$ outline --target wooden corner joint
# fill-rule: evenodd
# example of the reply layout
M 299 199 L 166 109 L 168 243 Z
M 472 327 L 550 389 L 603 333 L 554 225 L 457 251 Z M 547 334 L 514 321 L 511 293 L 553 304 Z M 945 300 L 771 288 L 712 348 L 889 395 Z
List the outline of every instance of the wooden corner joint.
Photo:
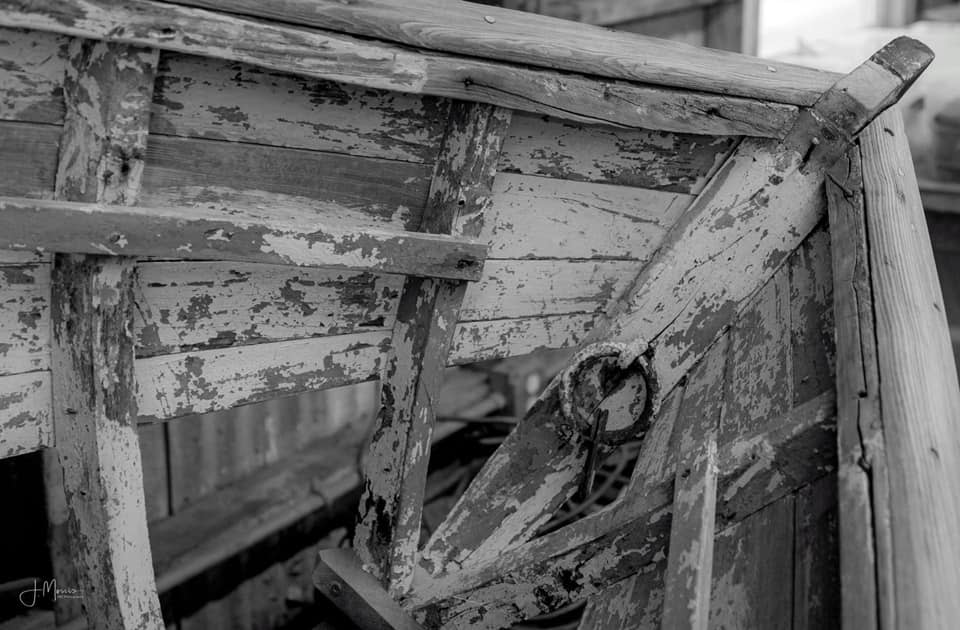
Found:
M 814 105 L 802 111 L 793 128 L 786 136 L 784 144 L 803 156 L 804 170 L 830 167 L 846 150 L 865 127 L 882 112 L 898 101 L 934 59 L 934 52 L 921 42 L 903 35 L 891 41 L 849 74 L 843 77 L 821 96 Z

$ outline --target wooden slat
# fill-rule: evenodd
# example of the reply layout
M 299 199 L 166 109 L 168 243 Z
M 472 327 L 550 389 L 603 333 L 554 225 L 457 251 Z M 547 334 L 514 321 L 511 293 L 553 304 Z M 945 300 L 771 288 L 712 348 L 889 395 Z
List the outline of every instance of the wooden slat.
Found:
M 707 91 L 717 88 L 726 95 L 705 94 L 631 84 L 615 80 L 598 80 L 593 68 L 584 76 L 490 61 L 428 52 L 324 31 L 307 30 L 142 0 L 120 6 L 85 0 L 48 0 L 42 5 L 17 6 L 0 12 L 1 24 L 140 45 L 153 45 L 174 51 L 249 63 L 275 70 L 375 88 L 465 99 L 588 122 L 598 122 L 629 127 L 716 134 L 741 134 L 779 137 L 798 112 L 791 101 L 813 102 L 833 76 L 817 71 L 745 59 L 744 75 L 717 83 L 713 73 Z M 686 81 L 685 62 L 691 51 L 666 42 L 631 40 L 627 48 L 618 48 L 613 57 L 604 56 L 602 68 L 610 69 L 623 50 L 666 46 L 677 66 L 659 80 L 695 88 L 698 80 Z M 657 83 L 648 71 L 656 65 L 647 51 L 637 57 L 640 82 Z M 795 98 L 791 93 L 796 83 L 781 80 L 797 73 L 818 83 Z M 744 90 L 757 76 L 774 81 L 770 90 Z M 534 18 L 538 24 L 522 30 L 524 42 L 541 29 L 543 18 Z M 554 33 L 558 43 L 579 41 L 578 34 Z M 763 101 L 733 97 L 731 90 L 755 94 Z M 457 37 L 457 50 L 470 38 Z M 525 50 L 520 64 L 531 63 Z M 444 5 L 439 15 L 450 15 L 449 7 Z M 234 45 L 236 41 L 249 42 L 243 49 Z M 707 51 L 711 65 L 718 59 Z M 320 15 L 312 5 L 309 10 L 315 17 Z M 521 14 L 509 13 L 508 21 Z M 552 21 L 569 29 L 568 23 Z M 460 10 L 471 11 L 467 3 Z
M 688 48 L 660 40 L 635 38 L 628 35 L 551 18 L 462 2 L 423 0 L 406 4 L 403 8 L 384 0 L 371 0 L 360 5 L 343 5 L 334 1 L 282 0 L 267 7 L 249 0 L 187 0 L 183 3 L 395 41 L 422 48 L 547 67 L 589 74 L 712 92 L 753 96 L 773 101 L 809 105 L 833 82 L 830 74 L 800 67 Z
M 242 63 L 170 53 L 162 55 L 150 124 L 151 133 L 238 141 L 422 163 L 434 163 L 442 139 L 444 114 L 448 106 L 446 100 L 420 97 L 329 82 L 306 79 L 285 73 L 269 71 Z
M 433 401 L 439 399 L 441 380 L 466 290 L 465 284 L 410 277 L 404 285 L 381 385 L 381 407 L 364 467 L 364 487 L 354 545 L 361 560 L 395 597 L 408 591 L 417 564 L 421 514 L 435 411 Z M 455 234 L 476 238 L 481 229 L 484 213 L 489 201 L 504 132 L 510 122 L 510 111 L 484 105 L 455 103 L 451 111 L 421 228 L 430 232 Z
M 503 172 L 636 187 L 691 194 L 698 194 L 738 141 L 735 137 L 709 137 L 638 130 L 625 131 L 605 126 L 583 124 L 552 117 L 548 118 L 525 114 L 517 114 L 505 139 L 499 170 Z
M 384 224 L 406 219 L 415 225 L 426 198 L 431 170 L 429 165 L 308 150 L 204 139 L 154 136 L 147 151 L 141 205 L 217 207 L 246 201 L 246 208 L 252 212 L 271 206 L 278 199 L 300 200 L 305 214 L 332 214 L 345 220 Z
M 490 245 L 490 258 L 504 259 L 557 258 L 626 258 L 644 261 L 649 258 L 669 229 L 694 199 L 691 195 L 622 186 L 571 181 L 510 173 L 499 173 L 494 183 L 493 198 L 479 238 Z
M 381 367 L 381 356 L 389 344 L 389 331 L 373 331 L 327 337 L 201 351 L 141 359 L 135 365 L 139 385 L 138 400 L 141 422 L 154 422 L 184 415 L 214 411 L 263 400 L 270 397 L 340 386 L 374 378 Z
M 953 419 L 960 417 L 960 391 L 930 245 L 924 226 L 923 210 L 901 118 L 896 112 L 879 117 L 862 135 L 861 148 L 874 305 L 883 432 L 890 483 L 889 509 L 891 514 L 893 572 L 895 580 L 895 625 L 905 627 L 948 625 L 960 616 L 960 599 L 954 595 L 960 588 L 960 537 L 952 523 L 960 519 L 960 498 L 956 494 L 955 480 L 960 478 L 960 440 Z
M 4 229 L 0 238 L 0 247 L 17 250 L 43 249 L 58 252 L 201 259 L 376 270 L 394 273 L 410 273 L 454 279 L 478 279 L 487 247 L 470 241 L 445 236 L 372 228 L 319 220 L 314 216 L 285 216 L 283 208 L 271 208 L 268 217 L 237 216 L 226 209 L 137 207 L 0 197 Z
M 3 316 L 0 320 L 0 375 L 14 374 L 49 369 L 49 317 L 50 271 L 48 264 L 20 266 L 0 266 L 0 312 Z
M 821 224 L 789 259 L 790 289 L 790 313 L 793 390 L 793 405 L 800 404 L 835 386 L 836 352 L 834 340 L 833 275 L 831 269 L 830 233 L 825 224 Z
M 838 437 L 838 505 L 840 521 L 840 552 L 843 626 L 848 629 L 861 625 L 866 628 L 889 627 L 894 596 L 889 553 L 889 490 L 881 424 L 874 313 L 859 149 L 852 149 L 831 171 L 826 185 L 831 239 L 837 355 Z
M 794 558 L 793 628 L 797 630 L 812 630 L 836 627 L 841 617 L 841 593 L 838 528 L 837 479 L 836 474 L 830 474 L 798 491 L 795 499 Z
M 727 378 L 728 342 L 723 336 L 693 372 L 685 389 L 672 446 L 679 452 L 675 476 L 675 485 L 661 627 L 665 629 L 689 629 L 706 630 L 709 616 L 718 469 L 717 456 L 721 410 Z
M 138 267 L 140 290 L 135 332 L 138 358 L 196 350 L 341 334 L 392 328 L 402 280 L 400 276 L 264 265 L 223 262 L 141 262 Z
M 145 509 L 141 457 L 136 426 L 137 416 L 133 329 L 135 267 L 132 259 L 74 256 L 55 254 L 51 279 L 51 359 L 52 419 L 57 437 L 57 461 L 48 457 L 46 478 L 64 480 L 47 487 L 50 505 L 56 506 L 64 496 L 71 537 L 67 545 L 55 541 L 69 531 L 51 517 L 53 577 L 62 582 L 78 584 L 83 591 L 89 629 L 161 627 L 162 621 L 153 575 Z M 121 205 L 135 203 L 139 193 L 149 109 L 159 51 L 112 46 L 104 43 L 76 39 L 69 42 L 64 89 L 66 112 L 56 179 L 56 196 L 60 199 Z M 58 623 L 80 612 L 76 601 L 56 605 Z M 57 553 L 69 548 L 73 562 Z

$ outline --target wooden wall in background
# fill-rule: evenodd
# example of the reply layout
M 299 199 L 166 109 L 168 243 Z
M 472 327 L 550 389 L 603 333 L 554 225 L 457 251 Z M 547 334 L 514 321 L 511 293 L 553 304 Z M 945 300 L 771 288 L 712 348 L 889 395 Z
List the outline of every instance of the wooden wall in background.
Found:
M 649 36 L 674 40 L 702 46 L 737 52 L 756 53 L 759 0 L 501 0 L 500 6 L 599 25 Z

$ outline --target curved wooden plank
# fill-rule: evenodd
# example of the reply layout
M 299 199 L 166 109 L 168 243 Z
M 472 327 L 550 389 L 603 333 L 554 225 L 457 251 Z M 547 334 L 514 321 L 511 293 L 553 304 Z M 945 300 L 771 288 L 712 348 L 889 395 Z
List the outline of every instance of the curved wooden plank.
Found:
M 464 99 L 587 122 L 717 135 L 736 134 L 780 137 L 799 113 L 794 105 L 777 103 L 777 94 L 788 94 L 782 100 L 790 101 L 788 83 L 782 85 L 770 61 L 747 60 L 742 79 L 747 86 L 754 76 L 769 76 L 778 85 L 769 91 L 771 99 L 758 100 L 653 87 L 562 72 L 427 51 L 412 51 L 408 46 L 383 43 L 328 31 L 309 30 L 145 0 L 132 0 L 121 5 L 95 0 L 45 0 L 41 2 L 9 2 L 0 12 L 0 24 L 48 31 L 130 44 L 156 46 L 168 50 L 245 62 L 280 71 L 375 88 Z M 801 99 L 812 103 L 833 77 L 815 70 L 800 69 L 801 74 L 814 77 L 816 84 Z M 691 52 L 712 58 L 718 53 L 683 47 L 674 59 L 682 59 Z M 719 91 L 729 91 L 737 82 L 725 84 Z M 539 29 L 522 31 L 525 40 Z M 639 69 L 648 64 L 643 54 Z M 457 37 L 458 43 L 471 39 Z M 446 5 L 441 14 L 450 14 Z M 677 44 L 664 42 L 670 49 Z M 526 56 L 519 63 L 530 63 Z M 566 42 L 578 41 L 575 35 Z
M 541 66 L 599 76 L 631 80 L 650 84 L 753 97 L 776 102 L 809 105 L 837 78 L 827 72 L 743 56 L 693 48 L 665 40 L 640 37 L 539 15 L 446 0 L 419 0 L 401 5 L 385 0 L 367 0 L 345 4 L 331 0 L 283 0 L 266 5 L 248 0 L 182 0 L 187 4 L 383 39 L 427 49 Z

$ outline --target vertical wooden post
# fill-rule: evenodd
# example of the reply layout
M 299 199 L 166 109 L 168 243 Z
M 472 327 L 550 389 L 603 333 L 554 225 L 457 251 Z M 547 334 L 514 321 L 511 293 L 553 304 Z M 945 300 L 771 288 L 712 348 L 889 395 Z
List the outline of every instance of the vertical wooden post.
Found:
M 366 569 L 379 578 L 395 597 L 408 590 L 417 560 L 422 504 L 434 419 L 434 403 L 439 397 L 442 375 L 466 284 L 435 279 L 409 277 L 404 287 L 395 324 L 390 354 L 381 381 L 381 406 L 368 453 L 364 463 L 364 485 L 354 545 Z M 502 139 L 510 120 L 510 110 L 480 104 L 455 103 L 452 108 L 420 231 L 478 237 L 484 211 L 489 202 Z
M 135 262 L 131 259 L 102 256 L 56 255 L 53 262 L 51 308 L 53 413 L 57 452 L 63 472 L 63 488 L 71 535 L 70 545 L 79 583 L 58 585 L 81 589 L 89 628 L 161 628 L 162 622 L 153 573 L 144 502 L 141 457 L 138 441 L 133 328 Z M 158 52 L 77 39 L 70 42 L 65 87 L 66 116 L 56 183 L 56 195 L 63 200 L 132 204 L 138 196 Z

